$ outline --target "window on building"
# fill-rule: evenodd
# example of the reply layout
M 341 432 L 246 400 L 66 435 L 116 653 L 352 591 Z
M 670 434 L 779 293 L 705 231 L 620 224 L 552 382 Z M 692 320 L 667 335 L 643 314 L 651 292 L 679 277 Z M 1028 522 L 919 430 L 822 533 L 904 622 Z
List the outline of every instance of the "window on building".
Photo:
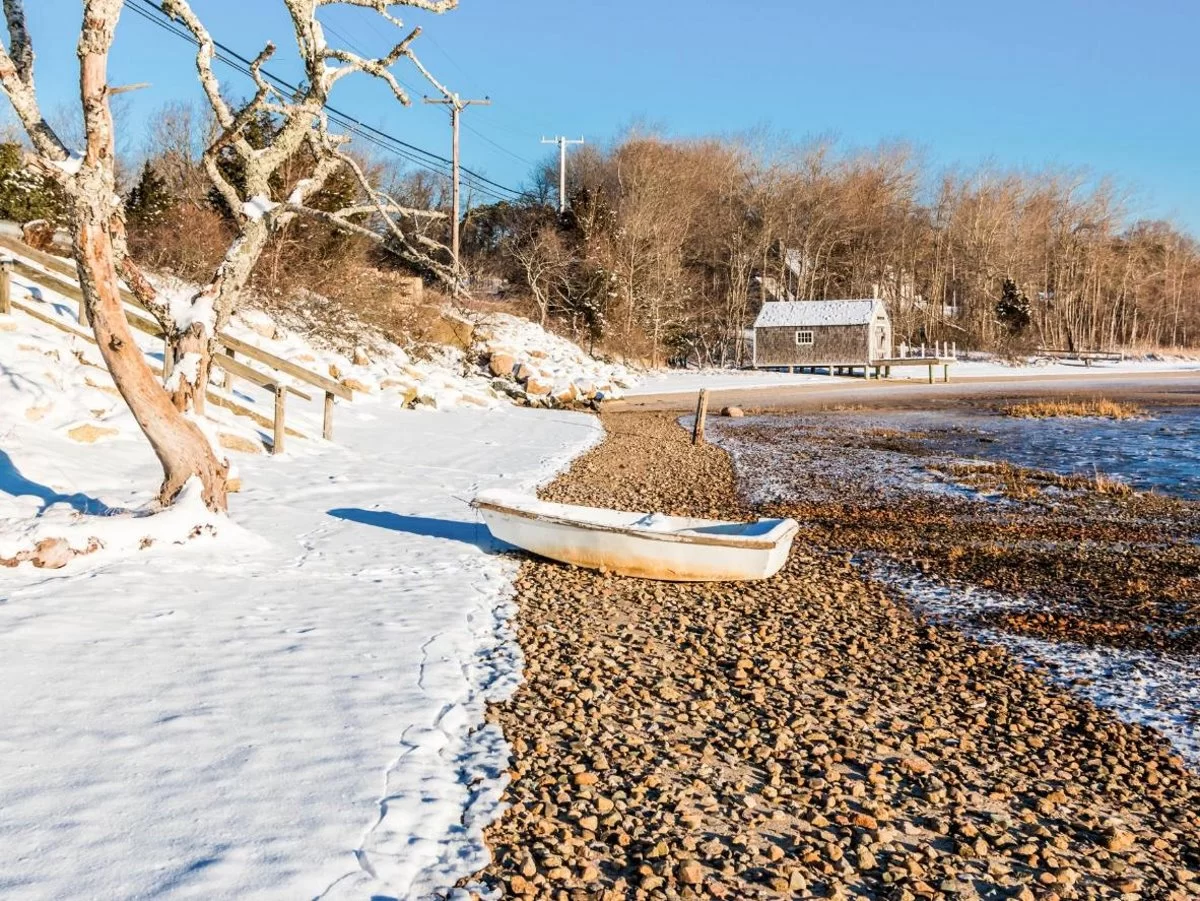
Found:
M 795 341 L 798 346 L 812 346 L 814 343 L 814 332 L 811 330 L 798 330 L 795 334 Z

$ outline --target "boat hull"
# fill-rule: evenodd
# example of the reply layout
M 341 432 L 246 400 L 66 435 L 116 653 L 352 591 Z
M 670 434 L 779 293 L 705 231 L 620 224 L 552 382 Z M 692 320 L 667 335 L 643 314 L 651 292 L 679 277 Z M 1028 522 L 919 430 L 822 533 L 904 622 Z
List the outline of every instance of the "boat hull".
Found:
M 761 546 L 737 546 L 704 537 L 681 538 L 676 535 L 639 534 L 623 529 L 599 529 L 588 523 L 576 524 L 482 504 L 476 504 L 493 537 L 542 557 L 576 566 L 628 576 L 667 581 L 694 582 L 759 580 L 772 577 L 781 569 L 788 557 L 795 530 L 774 542 L 760 542 Z

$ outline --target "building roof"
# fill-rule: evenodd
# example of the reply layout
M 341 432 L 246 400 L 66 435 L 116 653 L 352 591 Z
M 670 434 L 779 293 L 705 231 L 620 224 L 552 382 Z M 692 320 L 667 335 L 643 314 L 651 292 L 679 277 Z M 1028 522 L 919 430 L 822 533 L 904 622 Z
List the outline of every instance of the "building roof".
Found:
M 850 300 L 799 301 L 793 302 L 765 302 L 753 327 L 797 327 L 867 325 L 872 321 L 880 301 L 872 299 L 856 299 Z

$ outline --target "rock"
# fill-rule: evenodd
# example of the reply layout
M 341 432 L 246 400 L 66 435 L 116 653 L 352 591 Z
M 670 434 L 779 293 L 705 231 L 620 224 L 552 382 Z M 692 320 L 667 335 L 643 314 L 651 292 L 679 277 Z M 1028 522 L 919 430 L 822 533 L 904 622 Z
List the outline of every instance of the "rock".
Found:
M 36 406 L 28 408 L 25 412 L 25 418 L 32 422 L 37 422 L 42 420 L 53 407 L 48 404 L 43 406 Z
M 704 876 L 704 871 L 702 866 L 698 863 L 694 861 L 686 861 L 677 868 L 677 878 L 683 883 L 687 885 L 699 885 L 703 882 Z
M 259 455 L 265 451 L 261 442 L 238 435 L 222 432 L 218 436 L 218 443 L 221 448 L 237 452 Z
M 21 228 L 23 242 L 33 249 L 48 252 L 53 249 L 55 233 L 55 227 L 45 219 L 36 219 L 25 223 Z
M 520 382 L 525 382 L 536 375 L 536 371 L 523 362 L 518 362 L 511 373 L 512 378 Z
M 352 377 L 348 377 L 341 380 L 342 385 L 351 390 L 357 392 L 367 394 L 372 393 L 372 388 L 368 385 L 361 381 Z
M 517 366 L 515 358 L 506 353 L 498 352 L 491 354 L 488 362 L 489 368 L 493 375 L 500 377 L 512 377 Z
M 380 386 L 381 390 L 393 391 L 397 394 L 400 406 L 408 406 L 416 400 L 419 390 L 417 385 L 405 379 L 388 378 L 381 381 Z
M 721 409 L 721 416 L 732 418 L 741 418 L 745 416 L 744 412 L 740 407 L 734 406 L 727 406 Z
M 88 423 L 71 428 L 67 433 L 68 437 L 79 443 L 91 444 L 120 434 L 118 429 Z
M 352 358 L 355 365 L 360 366 L 368 366 L 371 364 L 371 360 L 366 351 L 360 347 L 356 347 L 353 352 L 353 356 Z
M 67 541 L 61 538 L 48 538 L 38 542 L 31 556 L 31 561 L 35 567 L 45 569 L 59 569 L 65 567 L 75 555 Z
M 1110 852 L 1119 853 L 1123 853 L 1133 847 L 1136 837 L 1130 832 L 1118 829 L 1113 829 L 1106 841 L 1106 847 Z
M 578 397 L 578 391 L 574 383 L 557 384 L 550 393 L 554 400 L 563 405 L 568 405 L 574 402 Z
M 536 377 L 530 377 L 525 385 L 526 394 L 537 396 L 545 396 L 550 395 L 552 388 L 549 384 Z
M 226 487 L 227 493 L 238 493 L 242 490 L 243 484 L 242 479 L 237 477 L 227 479 Z

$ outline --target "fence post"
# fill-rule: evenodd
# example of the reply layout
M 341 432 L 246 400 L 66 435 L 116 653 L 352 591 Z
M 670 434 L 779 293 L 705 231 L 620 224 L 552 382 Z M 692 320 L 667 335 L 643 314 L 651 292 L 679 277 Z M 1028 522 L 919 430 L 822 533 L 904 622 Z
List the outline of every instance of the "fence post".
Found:
M 234 388 L 235 379 L 232 373 L 226 370 L 224 374 L 225 378 L 224 385 L 224 389 L 232 396 Z M 224 353 L 232 360 L 236 360 L 236 354 L 233 349 L 226 347 Z
M 696 445 L 703 444 L 705 440 L 704 436 L 708 402 L 708 390 L 705 388 L 701 388 L 699 394 L 691 444 Z
M 273 387 L 275 395 L 272 455 L 283 453 L 284 448 L 286 427 L 285 426 L 285 409 L 286 387 L 278 385 Z
M 11 274 L 13 270 L 14 262 L 10 258 L 5 258 L 0 261 L 0 314 L 6 315 L 11 314 Z
M 333 436 L 333 425 L 334 395 L 327 391 L 325 394 L 324 405 L 323 428 L 322 435 L 325 440 L 332 440 Z

